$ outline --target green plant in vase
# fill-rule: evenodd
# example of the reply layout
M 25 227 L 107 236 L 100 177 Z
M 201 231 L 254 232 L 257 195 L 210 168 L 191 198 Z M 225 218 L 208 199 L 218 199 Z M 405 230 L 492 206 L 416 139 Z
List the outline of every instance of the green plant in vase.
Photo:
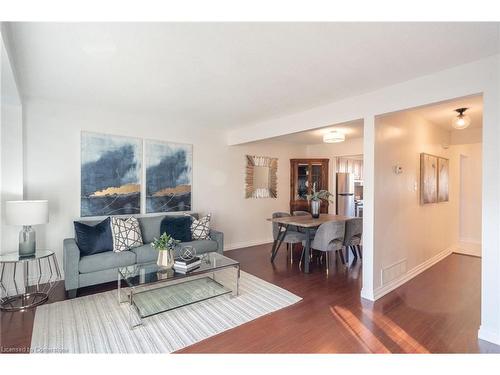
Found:
M 181 242 L 175 239 L 167 233 L 163 233 L 159 238 L 154 238 L 151 246 L 159 251 L 158 256 L 157 265 L 163 267 L 168 268 L 172 268 L 174 263 L 174 254 L 176 245 Z
M 333 197 L 333 194 L 326 190 L 316 191 L 316 182 L 314 182 L 311 194 L 306 195 L 307 200 L 310 202 L 311 209 L 311 213 L 313 218 L 318 218 L 320 215 L 320 211 L 321 201 L 325 201 L 333 203 L 334 201 L 329 197 Z

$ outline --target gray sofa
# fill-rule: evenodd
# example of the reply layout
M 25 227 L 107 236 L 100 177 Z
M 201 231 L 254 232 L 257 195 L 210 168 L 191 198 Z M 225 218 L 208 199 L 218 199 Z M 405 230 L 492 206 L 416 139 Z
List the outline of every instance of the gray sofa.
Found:
M 80 251 L 74 238 L 64 239 L 63 246 L 63 263 L 65 278 L 65 288 L 70 298 L 75 297 L 78 288 L 117 280 L 117 269 L 124 266 L 152 262 L 157 259 L 158 253 L 150 244 L 154 238 L 160 237 L 160 225 L 162 220 L 166 215 L 152 216 L 138 217 L 142 233 L 144 245 L 127 251 L 119 252 L 114 252 L 110 251 L 87 256 L 80 256 Z M 178 248 L 188 245 L 194 246 L 198 254 L 215 251 L 223 254 L 223 233 L 211 229 L 210 234 L 210 240 L 196 240 L 191 242 L 179 243 Z M 83 220 L 80 222 L 90 225 L 94 225 L 100 222 L 102 220 Z M 190 214 L 197 218 L 198 214 Z

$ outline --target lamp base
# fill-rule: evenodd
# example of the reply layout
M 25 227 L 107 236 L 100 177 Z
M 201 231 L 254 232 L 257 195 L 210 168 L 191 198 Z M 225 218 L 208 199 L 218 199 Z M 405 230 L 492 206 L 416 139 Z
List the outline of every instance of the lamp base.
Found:
M 35 255 L 36 247 L 36 233 L 34 229 L 30 226 L 23 226 L 23 228 L 19 234 L 19 257 L 29 257 Z

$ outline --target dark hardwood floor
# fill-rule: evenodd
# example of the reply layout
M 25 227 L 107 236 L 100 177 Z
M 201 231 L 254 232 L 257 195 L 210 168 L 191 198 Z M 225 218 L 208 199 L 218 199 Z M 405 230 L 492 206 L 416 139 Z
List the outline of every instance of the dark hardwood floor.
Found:
M 360 299 L 361 277 L 361 262 L 352 263 L 347 270 L 341 266 L 331 268 L 330 276 L 326 276 L 323 266 L 314 266 L 311 274 L 304 274 L 298 270 L 297 262 L 290 266 L 282 250 L 273 266 L 269 261 L 270 244 L 226 252 L 228 256 L 240 261 L 243 270 L 284 288 L 302 297 L 301 302 L 205 340 L 179 351 L 183 353 L 424 353 L 455 353 L 500 352 L 500 347 L 477 339 L 477 332 L 480 322 L 480 258 L 453 254 L 399 288 L 374 303 Z M 24 312 L 10 313 L 1 313 L 0 348 L 5 352 L 29 347 L 35 311 L 29 310 Z M 84 288 L 79 291 L 79 297 L 116 288 L 115 282 L 94 287 Z M 59 284 L 48 303 L 65 299 L 63 286 Z

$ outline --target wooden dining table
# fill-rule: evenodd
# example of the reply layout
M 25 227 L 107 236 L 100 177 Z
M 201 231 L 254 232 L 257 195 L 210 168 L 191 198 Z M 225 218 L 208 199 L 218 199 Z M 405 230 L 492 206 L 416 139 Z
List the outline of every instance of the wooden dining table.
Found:
M 279 224 L 279 230 L 277 238 L 274 240 L 271 253 L 271 262 L 273 262 L 290 226 L 298 227 L 303 229 L 305 234 L 304 261 L 304 273 L 310 273 L 310 266 L 311 236 L 312 230 L 327 222 L 338 221 L 346 221 L 353 218 L 349 216 L 326 214 L 321 214 L 319 218 L 314 218 L 311 216 L 288 216 L 276 218 L 269 218 L 266 220 Z

